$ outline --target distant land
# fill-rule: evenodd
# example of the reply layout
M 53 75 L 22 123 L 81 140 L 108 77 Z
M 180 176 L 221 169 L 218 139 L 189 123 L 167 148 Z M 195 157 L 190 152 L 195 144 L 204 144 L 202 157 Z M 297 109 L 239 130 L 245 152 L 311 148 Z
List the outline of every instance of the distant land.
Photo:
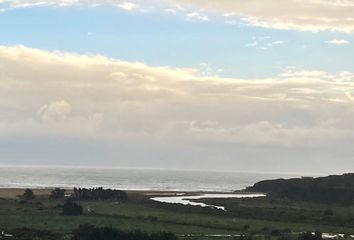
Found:
M 349 174 L 337 175 L 333 175 L 325 177 L 320 177 L 316 178 L 308 177 L 288 179 L 281 179 L 261 181 L 246 189 L 248 191 L 264 192 L 268 194 L 268 197 L 275 198 L 286 198 L 291 200 L 317 203 L 332 204 L 354 204 L 354 173 L 347 173 Z

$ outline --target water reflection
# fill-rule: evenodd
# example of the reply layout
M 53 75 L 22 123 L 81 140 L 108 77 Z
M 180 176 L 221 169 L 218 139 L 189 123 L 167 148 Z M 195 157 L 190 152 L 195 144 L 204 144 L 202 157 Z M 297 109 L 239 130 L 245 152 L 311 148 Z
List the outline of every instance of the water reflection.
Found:
M 195 200 L 209 198 L 247 198 L 264 197 L 267 195 L 263 194 L 256 194 L 236 193 L 234 194 L 204 194 L 193 196 L 186 195 L 180 196 L 165 196 L 155 197 L 151 198 L 151 200 L 160 202 L 164 203 L 168 203 L 179 204 L 196 206 L 207 207 L 223 210 L 225 211 L 225 207 L 223 206 L 211 205 L 199 202 L 192 201 Z

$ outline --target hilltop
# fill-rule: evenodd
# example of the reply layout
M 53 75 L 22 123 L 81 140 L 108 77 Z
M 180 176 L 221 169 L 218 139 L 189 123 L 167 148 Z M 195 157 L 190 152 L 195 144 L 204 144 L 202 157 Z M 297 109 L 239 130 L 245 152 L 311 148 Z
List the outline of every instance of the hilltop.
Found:
M 265 180 L 257 183 L 247 189 L 247 191 L 266 192 L 270 198 L 286 198 L 292 200 L 318 203 L 333 204 L 354 204 L 354 173 L 347 174 L 339 175 L 333 175 L 325 177 L 313 178 L 308 177 L 288 179 Z

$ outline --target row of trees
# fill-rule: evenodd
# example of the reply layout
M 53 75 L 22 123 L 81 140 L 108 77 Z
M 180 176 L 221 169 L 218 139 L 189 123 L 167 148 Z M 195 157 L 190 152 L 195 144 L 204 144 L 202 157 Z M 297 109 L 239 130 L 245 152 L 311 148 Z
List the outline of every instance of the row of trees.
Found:
M 68 198 L 62 207 L 62 214 L 66 216 L 78 216 L 83 214 L 83 210 L 82 206 L 76 203 L 73 198 Z M 65 190 L 58 188 L 53 189 L 51 192 L 49 199 L 63 199 L 65 196 Z M 22 197 L 23 199 L 27 201 L 31 201 L 36 199 L 36 197 L 31 189 L 25 189 L 24 193 Z
M 112 200 L 125 202 L 128 198 L 126 193 L 125 191 L 108 189 L 104 189 L 102 187 L 98 188 L 92 188 L 88 189 L 84 188 L 74 188 L 73 191 L 72 198 L 76 199 L 77 200 Z M 65 194 L 66 190 L 58 188 L 55 188 L 55 189 L 51 191 L 49 198 L 50 199 L 61 199 L 65 198 Z M 22 196 L 24 200 L 30 201 L 35 199 L 36 198 L 32 190 L 30 189 L 25 189 L 23 196 Z
M 104 189 L 102 187 L 98 188 L 92 188 L 88 189 L 84 188 L 74 188 L 73 198 L 77 199 L 78 200 L 112 200 L 125 202 L 128 198 L 126 192 L 121 190 Z

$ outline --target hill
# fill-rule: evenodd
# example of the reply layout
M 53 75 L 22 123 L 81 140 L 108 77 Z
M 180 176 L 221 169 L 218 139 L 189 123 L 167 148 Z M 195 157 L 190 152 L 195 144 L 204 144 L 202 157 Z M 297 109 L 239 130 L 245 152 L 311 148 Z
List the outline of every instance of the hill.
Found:
M 313 178 L 307 178 L 281 179 L 261 181 L 248 188 L 247 191 L 263 192 L 268 194 L 269 197 L 274 198 L 285 198 L 297 201 L 300 201 L 329 204 L 354 204 L 354 173 L 349 174 L 339 175 L 333 175 L 325 177 Z

